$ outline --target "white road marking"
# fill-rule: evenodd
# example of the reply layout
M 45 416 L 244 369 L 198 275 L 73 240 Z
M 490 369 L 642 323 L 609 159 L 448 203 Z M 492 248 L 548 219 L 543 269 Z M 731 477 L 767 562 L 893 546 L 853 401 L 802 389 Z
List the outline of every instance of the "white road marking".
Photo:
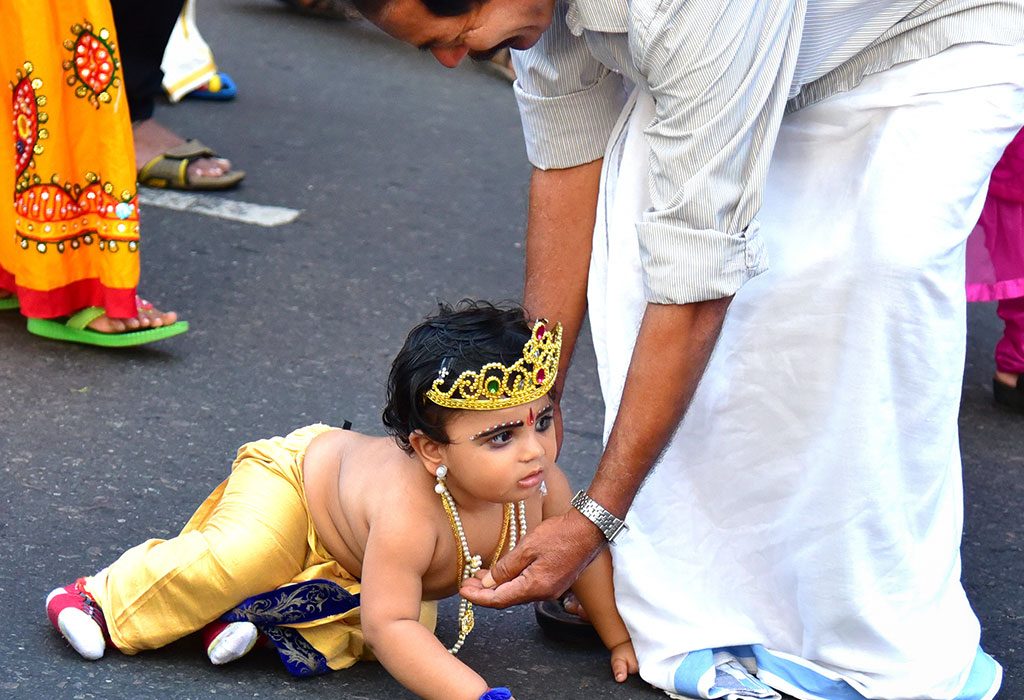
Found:
M 191 193 L 139 187 L 139 202 L 144 205 L 179 211 L 183 211 L 267 227 L 274 227 L 293 222 L 303 211 L 282 207 L 257 204 L 200 195 Z

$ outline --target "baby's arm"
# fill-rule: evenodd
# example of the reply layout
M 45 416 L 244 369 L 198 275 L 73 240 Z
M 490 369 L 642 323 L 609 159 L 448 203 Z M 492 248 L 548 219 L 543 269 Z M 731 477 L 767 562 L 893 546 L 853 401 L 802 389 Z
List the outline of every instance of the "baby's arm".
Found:
M 423 577 L 429 566 L 436 547 L 435 535 L 418 514 L 396 507 L 386 517 L 376 518 L 371 523 L 364 557 L 361 581 L 361 621 L 366 640 L 376 656 L 392 676 L 421 698 L 444 700 L 476 700 L 489 689 L 483 678 L 447 651 L 434 634 L 419 622 Z M 452 565 L 453 581 L 456 574 Z
M 609 551 L 605 547 L 571 587 L 604 644 L 610 650 L 613 675 L 621 683 L 629 674 L 638 672 L 638 665 L 628 631 L 617 610 L 615 603 L 612 576 L 612 563 Z M 543 499 L 543 519 L 564 514 L 570 508 L 571 490 L 564 473 L 557 468 L 545 473 L 548 495 Z

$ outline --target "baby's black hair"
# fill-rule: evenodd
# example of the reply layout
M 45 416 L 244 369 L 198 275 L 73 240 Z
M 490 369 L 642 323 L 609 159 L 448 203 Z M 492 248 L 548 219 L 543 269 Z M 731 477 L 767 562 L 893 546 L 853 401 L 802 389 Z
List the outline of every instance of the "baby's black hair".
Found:
M 410 331 L 402 348 L 394 359 L 388 380 L 387 401 L 382 417 L 385 428 L 403 450 L 412 454 L 408 436 L 417 429 L 438 443 L 449 444 L 444 425 L 455 410 L 436 405 L 425 396 L 444 365 L 448 370 L 448 380 L 453 381 L 465 370 L 476 370 L 493 361 L 509 365 L 522 357 L 523 347 L 532 335 L 524 309 L 513 302 L 494 303 L 464 299 L 455 306 L 441 303 L 437 313 L 428 317 Z

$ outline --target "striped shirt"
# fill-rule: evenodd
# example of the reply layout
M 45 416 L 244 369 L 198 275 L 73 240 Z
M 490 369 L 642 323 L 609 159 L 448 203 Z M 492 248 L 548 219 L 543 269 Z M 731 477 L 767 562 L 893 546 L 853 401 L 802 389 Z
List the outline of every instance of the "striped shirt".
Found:
M 629 88 L 636 84 L 652 92 L 657 115 L 646 131 L 652 150 L 650 177 L 652 207 L 637 223 L 647 300 L 658 303 L 687 303 L 732 295 L 749 279 L 768 268 L 756 221 L 769 162 L 783 115 L 855 86 L 863 77 L 902 62 L 927 57 L 960 43 L 1024 44 L 1024 0 L 645 0 L 557 0 L 553 24 L 531 50 L 515 53 L 516 89 L 530 163 L 541 169 L 566 168 L 600 159 Z

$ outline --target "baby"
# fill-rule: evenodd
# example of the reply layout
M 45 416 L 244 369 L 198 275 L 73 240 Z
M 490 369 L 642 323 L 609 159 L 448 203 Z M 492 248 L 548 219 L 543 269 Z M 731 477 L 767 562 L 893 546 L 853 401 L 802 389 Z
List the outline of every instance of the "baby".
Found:
M 272 642 L 291 673 L 309 675 L 348 667 L 361 658 L 377 658 L 401 684 L 424 698 L 501 700 L 513 697 L 506 687 L 494 687 L 455 656 L 473 627 L 473 605 L 461 601 L 455 645 L 449 650 L 433 635 L 437 600 L 457 594 L 460 583 L 514 547 L 531 527 L 570 508 L 570 487 L 555 462 L 554 405 L 550 396 L 558 368 L 562 327 L 541 321 L 529 326 L 519 308 L 464 301 L 458 308 L 445 307 L 412 330 L 392 365 L 383 422 L 391 437 L 372 437 L 319 424 L 241 446 L 230 475 L 199 507 L 177 538 L 148 541 L 131 549 L 99 573 L 53 591 L 47 599 L 48 618 L 83 657 L 97 660 L 109 644 L 127 654 L 160 647 L 206 627 L 207 652 L 214 663 L 224 663 L 247 653 L 262 632 Z M 627 630 L 614 607 L 610 557 L 605 550 L 572 586 L 611 655 L 612 674 L 619 682 L 638 669 Z

